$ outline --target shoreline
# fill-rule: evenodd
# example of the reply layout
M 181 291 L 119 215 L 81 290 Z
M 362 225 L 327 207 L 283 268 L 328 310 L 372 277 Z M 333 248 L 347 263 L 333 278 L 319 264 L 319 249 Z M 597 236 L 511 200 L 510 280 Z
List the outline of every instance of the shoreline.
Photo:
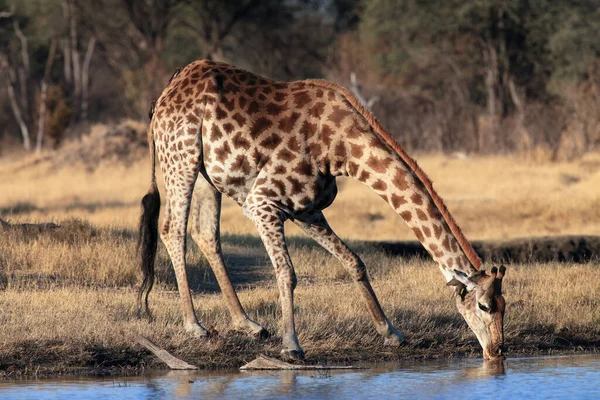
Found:
M 149 352 L 140 350 L 144 355 L 138 365 L 128 364 L 126 359 L 115 359 L 115 365 L 103 366 L 99 365 L 90 367 L 83 366 L 47 365 L 27 366 L 23 368 L 12 366 L 0 371 L 0 382 L 8 382 L 12 380 L 48 379 L 65 378 L 89 378 L 141 376 L 156 373 L 160 371 L 171 371 L 168 367 Z M 445 360 L 450 361 L 479 359 L 483 362 L 482 356 L 471 349 L 467 349 L 463 346 L 458 346 L 453 349 L 429 349 L 401 348 L 397 350 L 369 354 L 368 349 L 357 349 L 333 355 L 323 354 L 311 356 L 309 352 L 305 361 L 308 366 L 317 364 L 346 366 L 356 364 L 360 369 L 362 364 L 396 363 L 422 361 Z M 505 361 L 522 358 L 585 355 L 595 355 L 600 354 L 600 344 L 589 346 L 577 346 L 577 348 L 549 348 L 542 350 L 531 348 L 523 348 L 514 353 L 510 353 Z M 231 358 L 230 362 L 189 358 L 185 359 L 185 355 L 177 354 L 185 361 L 198 366 L 198 370 L 188 370 L 193 373 L 230 372 L 240 372 L 239 368 L 260 354 L 258 351 L 254 357 L 248 352 Z M 268 352 L 270 356 L 277 358 L 278 354 L 274 352 Z M 115 349 L 114 353 L 122 353 L 122 350 Z M 226 358 L 226 354 L 220 356 Z

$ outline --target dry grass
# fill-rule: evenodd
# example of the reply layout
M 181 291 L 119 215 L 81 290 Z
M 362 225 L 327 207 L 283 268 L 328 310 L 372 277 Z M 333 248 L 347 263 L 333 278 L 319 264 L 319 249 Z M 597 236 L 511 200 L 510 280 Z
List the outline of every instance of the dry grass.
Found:
M 0 368 L 5 374 L 35 370 L 39 365 L 44 372 L 84 367 L 115 367 L 134 368 L 153 365 L 150 357 L 131 342 L 133 334 L 144 334 L 188 361 L 205 367 L 236 366 L 262 352 L 278 351 L 278 335 L 262 343 L 228 330 L 229 320 L 213 274 L 194 245 L 189 244 L 189 272 L 200 320 L 220 332 L 219 337 L 205 341 L 190 339 L 182 330 L 174 277 L 163 246 L 159 246 L 158 285 L 150 298 L 156 319 L 152 324 L 135 318 L 135 289 L 139 275 L 134 255 L 139 202 L 149 183 L 148 162 L 134 163 L 130 168 L 102 164 L 94 173 L 75 166 L 48 172 L 46 162 L 0 161 L 0 216 L 12 222 L 56 221 L 64 227 L 60 231 L 31 235 L 15 232 L 0 233 Z M 351 281 L 337 262 L 289 226 L 291 250 L 299 281 L 297 292 L 297 326 L 302 345 L 312 360 L 394 359 L 400 357 L 479 355 L 481 349 L 457 312 L 440 273 L 432 262 L 389 257 L 358 244 L 384 309 L 411 341 L 411 347 L 394 350 L 384 348 Z M 468 237 L 475 239 L 503 238 L 555 234 L 598 234 L 600 230 L 600 155 L 590 155 L 576 162 L 551 164 L 512 157 L 462 160 L 433 156 L 418 157 Z M 513 354 L 600 347 L 600 287 L 598 262 L 585 264 L 535 264 L 510 266 L 505 286 L 508 307 L 505 333 Z M 274 333 L 278 331 L 278 298 L 272 270 L 251 224 L 231 202 L 226 202 L 223 213 L 226 258 L 242 302 L 250 315 Z M 413 239 L 412 234 L 377 196 L 355 182 L 343 181 L 337 202 L 326 212 L 331 223 L 341 236 L 352 239 L 391 240 Z

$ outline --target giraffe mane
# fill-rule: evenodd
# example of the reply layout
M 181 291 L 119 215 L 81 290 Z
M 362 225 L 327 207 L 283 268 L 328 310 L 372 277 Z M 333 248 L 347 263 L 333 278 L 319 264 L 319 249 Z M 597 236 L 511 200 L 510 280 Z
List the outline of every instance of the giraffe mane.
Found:
M 433 187 L 433 183 L 424 171 L 420 167 L 416 161 L 410 157 L 396 141 L 377 120 L 375 116 L 367 109 L 345 88 L 329 81 L 315 79 L 313 80 L 305 80 L 306 84 L 332 89 L 342 94 L 348 102 L 358 113 L 364 117 L 374 130 L 398 155 L 401 159 L 417 177 L 424 186 L 453 234 L 467 257 L 476 270 L 481 269 L 481 260 L 466 237 L 465 236 L 450 213 L 441 197 L 437 193 Z

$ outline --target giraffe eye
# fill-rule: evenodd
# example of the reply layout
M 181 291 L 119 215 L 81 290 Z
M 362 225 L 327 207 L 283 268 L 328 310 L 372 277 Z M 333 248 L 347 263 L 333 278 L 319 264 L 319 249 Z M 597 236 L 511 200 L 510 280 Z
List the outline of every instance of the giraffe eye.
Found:
M 491 311 L 490 308 L 478 302 L 478 306 L 481 310 L 485 312 L 489 312 Z

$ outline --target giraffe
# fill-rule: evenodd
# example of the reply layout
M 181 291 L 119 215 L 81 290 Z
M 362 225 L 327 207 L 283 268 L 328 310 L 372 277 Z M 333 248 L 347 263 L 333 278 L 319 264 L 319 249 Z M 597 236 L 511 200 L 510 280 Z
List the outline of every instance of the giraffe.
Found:
M 480 260 L 433 187 L 430 179 L 365 108 L 346 89 L 324 80 L 281 82 L 272 81 L 227 64 L 199 59 L 176 72 L 152 108 L 148 134 L 152 172 L 151 188 L 142 200 L 143 211 L 140 223 L 141 265 L 144 276 L 138 299 L 141 314 L 149 314 L 148 296 L 154 282 L 154 260 L 159 235 L 167 250 L 176 274 L 185 329 L 198 338 L 211 335 L 196 317 L 185 270 L 185 238 L 189 215 L 192 219 L 191 236 L 211 265 L 221 289 L 235 328 L 260 337 L 268 334 L 264 327 L 249 318 L 243 308 L 229 279 L 221 250 L 219 225 L 222 194 L 234 200 L 256 227 L 275 270 L 282 312 L 282 358 L 303 359 L 305 354 L 298 341 L 293 312 L 296 278 L 284 235 L 284 221 L 291 220 L 342 263 L 359 289 L 377 331 L 388 346 L 408 343 L 403 335 L 387 318 L 368 279 L 365 264 L 331 229 L 322 211 L 334 201 L 337 192 L 336 177 L 349 176 L 371 188 L 397 212 L 436 262 L 448 285 L 454 287 L 457 307 L 481 344 L 485 359 L 503 359 L 503 319 L 505 306 L 500 287 L 506 268 L 492 268 L 489 274 L 482 269 Z M 163 175 L 166 195 L 165 215 L 162 226 L 158 228 L 160 197 L 154 171 L 157 158 Z

